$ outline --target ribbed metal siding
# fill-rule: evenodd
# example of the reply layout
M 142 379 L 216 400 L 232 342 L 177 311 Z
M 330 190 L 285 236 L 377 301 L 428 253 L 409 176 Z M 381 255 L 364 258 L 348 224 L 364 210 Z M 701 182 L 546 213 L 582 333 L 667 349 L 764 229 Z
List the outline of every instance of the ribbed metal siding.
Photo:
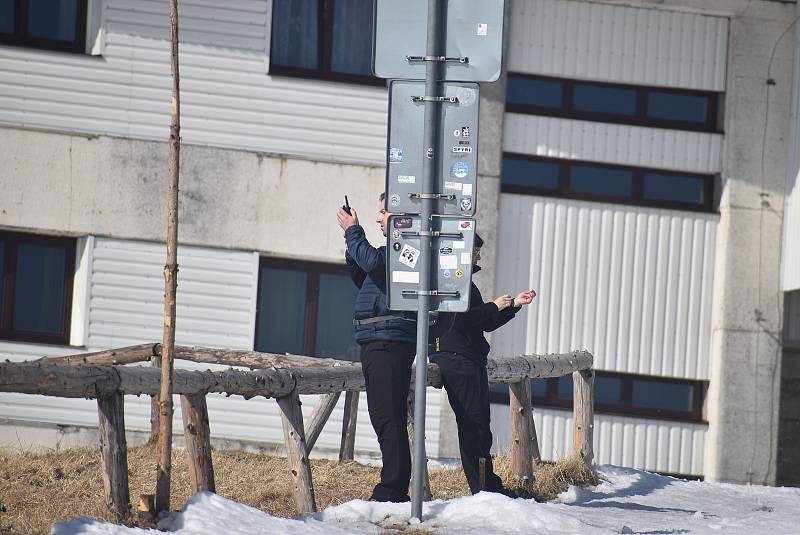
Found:
M 715 239 L 718 215 L 692 213 L 521 195 L 501 194 L 497 291 L 515 292 L 531 287 L 539 293 L 533 305 L 523 310 L 523 317 L 505 327 L 503 333 L 493 338 L 494 353 L 499 355 L 525 352 L 538 354 L 586 349 L 594 353 L 596 369 L 697 379 L 708 379 L 711 303 Z
M 569 0 L 514 0 L 511 15 L 508 70 L 520 72 L 574 78 L 584 78 L 645 85 L 678 87 L 724 92 L 726 70 L 728 18 L 652 8 L 644 8 Z
M 715 134 L 584 121 L 510 113 L 505 113 L 503 138 L 503 150 L 508 152 L 645 167 L 660 168 L 701 173 L 718 173 L 721 169 L 722 135 Z
M 800 30 L 795 30 L 795 37 L 793 85 L 792 89 L 791 116 L 789 144 L 788 172 L 784 221 L 782 272 L 782 286 L 784 291 L 800 290 Z
M 610 464 L 647 470 L 687 475 L 703 475 L 703 464 L 707 425 L 638 418 L 603 414 L 595 414 L 594 438 L 593 443 L 596 464 Z M 568 456 L 572 450 L 572 412 L 554 409 L 534 408 L 534 420 L 542 458 L 546 460 L 557 460 Z M 510 430 L 508 406 L 492 404 L 492 419 L 495 449 L 501 451 L 510 447 Z
M 382 163 L 384 159 L 387 101 L 385 89 L 372 87 L 267 75 L 270 1 L 234 0 L 216 5 L 202 0 L 187 0 L 181 4 L 181 70 L 182 138 L 183 142 L 302 156 L 334 161 Z M 0 123 L 158 140 L 167 140 L 171 89 L 166 4 L 153 0 L 108 0 L 105 12 L 106 43 L 102 58 L 46 52 L 14 47 L 0 47 Z

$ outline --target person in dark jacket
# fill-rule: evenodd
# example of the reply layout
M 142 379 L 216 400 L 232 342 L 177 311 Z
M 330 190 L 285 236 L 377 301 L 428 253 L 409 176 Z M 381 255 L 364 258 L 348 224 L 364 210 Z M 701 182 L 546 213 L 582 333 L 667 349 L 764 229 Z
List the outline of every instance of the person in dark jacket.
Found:
M 513 495 L 503 487 L 501 479 L 494 473 L 490 452 L 492 441 L 490 426 L 490 408 L 488 392 L 487 359 L 490 347 L 483 333 L 494 331 L 511 320 L 523 306 L 531 303 L 536 294 L 533 290 L 523 291 L 516 297 L 507 294 L 485 303 L 477 287 L 471 283 L 469 310 L 464 313 L 452 313 L 450 318 L 441 318 L 444 323 L 450 322 L 450 328 L 434 340 L 430 360 L 440 367 L 443 385 L 456 418 L 462 465 L 470 490 L 474 494 L 483 490 Z M 473 255 L 473 273 L 479 271 L 480 248 L 484 242 L 476 234 Z M 480 458 L 485 459 L 484 471 L 485 479 L 483 487 L 480 481 Z
M 361 348 L 360 359 L 365 380 L 369 416 L 380 445 L 383 463 L 380 481 L 374 488 L 370 499 L 375 501 L 406 502 L 410 500 L 408 490 L 411 474 L 411 460 L 407 429 L 407 399 L 410 387 L 411 372 L 416 350 L 416 315 L 391 312 L 387 306 L 386 246 L 374 247 L 368 243 L 355 210 L 351 208 L 351 214 L 340 208 L 337 215 L 346 240 L 345 258 L 352 279 L 359 289 L 355 305 L 354 318 L 355 337 Z M 386 237 L 389 213 L 385 209 L 385 195 L 381 193 L 377 221 Z

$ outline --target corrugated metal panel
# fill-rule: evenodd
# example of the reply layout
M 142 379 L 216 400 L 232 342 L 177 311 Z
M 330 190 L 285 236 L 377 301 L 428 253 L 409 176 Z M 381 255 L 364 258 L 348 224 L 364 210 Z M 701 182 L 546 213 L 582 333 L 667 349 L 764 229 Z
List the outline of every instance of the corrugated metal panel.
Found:
M 88 350 L 93 351 L 161 340 L 163 319 L 163 268 L 166 252 L 163 244 L 102 238 L 95 238 L 91 259 L 89 302 Z M 181 246 L 177 255 L 180 268 L 177 301 L 176 344 L 252 349 L 252 318 L 257 292 L 257 258 L 250 252 Z M 208 403 L 210 425 L 213 437 L 281 444 L 283 440 L 280 412 L 274 400 L 258 399 L 245 400 L 237 396 L 209 395 Z M 17 394 L 0 394 L 0 417 L 72 425 L 97 426 L 96 403 L 86 400 L 74 400 Z M 0 355 L 18 361 L 43 356 L 60 355 L 84 351 L 80 349 L 3 342 L 0 346 Z M 426 435 L 429 455 L 438 456 L 439 432 L 438 418 L 442 396 L 440 391 L 429 389 L 427 397 Z M 375 453 L 380 451 L 368 417 L 366 398 L 363 394 L 359 406 L 356 447 L 361 453 Z M 126 425 L 128 429 L 149 430 L 150 398 L 126 396 Z M 338 450 L 341 434 L 343 397 L 318 441 L 317 451 Z M 215 366 L 177 361 L 176 367 L 210 369 Z M 309 416 L 316 401 L 314 395 L 303 398 L 305 405 L 305 417 Z M 178 433 L 182 428 L 180 407 L 176 400 L 174 427 Z
M 609 464 L 653 471 L 687 475 L 703 475 L 703 464 L 707 425 L 628 417 L 604 414 L 595 414 L 594 438 L 593 443 L 596 464 Z M 534 408 L 534 421 L 543 460 L 556 460 L 564 458 L 570 454 L 572 449 L 572 412 L 556 409 Z M 493 404 L 491 408 L 495 451 L 504 451 L 510 447 L 510 419 L 507 405 Z
M 506 113 L 504 123 L 503 150 L 508 152 L 636 166 L 668 169 L 702 173 L 717 173 L 721 171 L 721 159 L 722 135 L 716 134 L 613 124 L 510 113 Z
M 181 67 L 182 137 L 183 142 L 303 156 L 336 161 L 379 163 L 384 162 L 387 102 L 384 88 L 269 76 L 267 70 L 269 1 L 235 0 L 218 5 L 200 0 L 187 0 L 181 7 Z M 159 140 L 167 140 L 171 97 L 166 5 L 153 0 L 109 0 L 106 11 L 106 43 L 102 61 L 90 56 L 58 54 L 12 47 L 0 47 L 0 123 Z
M 498 355 L 524 352 L 540 354 L 585 349 L 593 353 L 597 369 L 708 380 L 711 301 L 717 215 L 684 212 L 521 195 L 502 194 L 497 284 L 498 291 L 516 292 L 529 287 L 536 289 L 539 295 L 533 305 L 523 310 L 524 317 L 506 326 L 504 335 L 493 337 L 494 351 Z
M 796 30 L 795 35 L 794 64 L 789 145 L 788 172 L 784 220 L 783 250 L 782 261 L 782 287 L 784 291 L 800 290 L 800 30 Z
M 728 18 L 652 8 L 646 8 L 568 0 L 515 0 L 511 9 L 508 70 L 563 77 L 614 81 L 626 83 L 720 91 L 725 90 L 728 24 Z

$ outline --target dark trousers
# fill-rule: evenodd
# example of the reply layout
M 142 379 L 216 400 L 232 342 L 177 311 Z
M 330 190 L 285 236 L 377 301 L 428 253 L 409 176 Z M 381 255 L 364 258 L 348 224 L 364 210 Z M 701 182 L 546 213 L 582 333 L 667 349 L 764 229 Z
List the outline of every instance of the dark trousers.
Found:
M 380 482 L 375 486 L 371 499 L 379 501 L 391 501 L 396 502 L 409 501 L 408 491 L 411 475 L 411 460 L 407 428 L 407 400 L 410 388 L 411 370 L 415 355 L 415 344 L 378 341 L 364 344 L 361 349 L 361 359 L 362 369 L 365 379 L 369 416 L 379 442 L 383 463 Z
M 503 489 L 501 479 L 494 473 L 490 451 L 492 443 L 492 436 L 490 428 L 490 408 L 488 391 L 487 367 L 455 353 L 439 353 L 430 359 L 440 367 L 444 387 L 447 393 L 449 402 L 455 414 L 458 430 L 458 437 L 463 468 L 470 490 L 474 494 L 482 490 L 498 491 Z M 480 458 L 485 458 L 485 487 L 480 486 Z

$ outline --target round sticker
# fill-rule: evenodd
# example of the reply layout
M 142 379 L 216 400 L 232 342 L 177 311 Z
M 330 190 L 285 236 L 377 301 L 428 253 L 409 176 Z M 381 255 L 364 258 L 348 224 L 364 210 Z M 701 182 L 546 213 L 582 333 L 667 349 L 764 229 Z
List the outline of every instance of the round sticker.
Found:
M 459 128 L 454 130 L 453 135 L 456 137 L 460 137 L 461 135 L 461 129 Z
M 445 278 L 450 278 L 451 276 L 451 272 L 449 269 L 445 269 L 444 271 L 443 269 L 442 276 Z
M 459 269 L 455 271 L 455 274 L 456 278 L 460 278 L 464 275 L 463 270 Z
M 393 245 L 393 250 L 398 251 L 400 250 L 401 246 L 399 242 L 394 242 Z
M 393 206 L 398 206 L 400 201 L 399 195 L 395 194 L 390 197 L 390 204 Z
M 454 163 L 451 169 L 452 175 L 457 178 L 465 178 L 469 172 L 469 166 L 466 162 L 462 161 L 457 161 L 459 162 Z
M 392 236 L 393 234 L 393 238 L 398 239 L 400 238 L 400 231 L 398 230 L 394 230 Z
M 470 210 L 472 206 L 472 203 L 470 198 L 463 198 L 460 203 L 461 210 L 464 211 Z

